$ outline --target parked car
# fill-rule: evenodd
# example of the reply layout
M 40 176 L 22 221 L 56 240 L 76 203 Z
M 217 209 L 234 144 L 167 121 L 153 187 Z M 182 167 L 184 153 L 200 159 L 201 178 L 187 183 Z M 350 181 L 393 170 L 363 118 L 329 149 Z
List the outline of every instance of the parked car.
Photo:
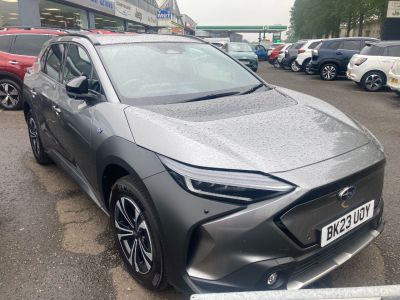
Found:
M 266 45 L 267 53 L 268 58 L 269 56 L 272 52 L 277 46 L 283 45 L 283 43 L 273 43 L 272 44 L 268 44 Z
M 32 66 L 44 43 L 53 37 L 65 34 L 65 32 L 60 30 L 33 28 L 28 27 L 22 28 L 12 27 L 14 28 L 3 28 L 0 32 L 0 108 L 7 110 L 17 110 L 21 108 L 22 102 L 22 84 L 27 68 Z
M 332 106 L 316 98 L 290 90 L 269 85 L 230 56 L 203 41 L 187 36 L 75 34 L 51 39 L 24 80 L 24 111 L 34 158 L 41 164 L 55 162 L 67 171 L 111 219 L 112 232 L 126 268 L 139 283 L 150 289 L 161 290 L 169 283 L 185 292 L 213 292 L 238 290 L 297 289 L 306 286 L 345 262 L 377 238 L 384 228 L 382 195 L 385 159 L 381 144 L 367 129 Z
M 285 45 L 283 44 L 278 46 L 270 53 L 272 54 L 270 54 L 268 59 L 271 64 L 274 65 L 276 60 L 277 60 L 281 50 L 283 49 Z
M 274 67 L 280 69 L 278 68 L 282 68 L 282 63 L 285 57 L 286 51 L 288 49 L 294 44 L 291 43 L 287 43 L 280 51 L 278 57 L 275 61 L 274 63 Z
M 388 80 L 387 81 L 387 85 L 400 96 L 400 59 L 396 59 L 396 60 L 393 65 L 389 72 Z
M 312 58 L 310 67 L 310 71 L 320 75 L 321 79 L 326 80 L 335 80 L 337 76 L 346 74 L 348 64 L 352 56 L 358 53 L 363 49 L 367 42 L 377 42 L 377 39 L 360 37 L 362 38 L 340 38 L 325 40 L 313 50 Z
M 350 79 L 363 86 L 365 90 L 373 92 L 378 91 L 386 85 L 390 70 L 394 63 L 400 56 L 400 41 L 387 41 L 377 43 L 369 44 L 358 54 L 354 55 L 350 61 L 348 66 L 347 77 Z
M 312 56 L 312 50 L 316 48 L 322 41 L 321 39 L 313 39 L 315 40 L 310 40 L 308 41 L 299 49 L 297 57 L 294 63 L 291 64 L 291 67 L 292 71 L 297 72 L 302 71 L 306 71 L 306 66 L 310 63 Z
M 296 43 L 295 43 L 290 47 L 285 50 L 285 56 L 281 63 L 283 67 L 283 68 L 288 70 L 292 69 L 292 65 L 294 65 L 298 54 L 299 49 L 300 49 L 305 45 L 306 41 L 300 41 Z
M 254 52 L 255 50 L 256 55 L 257 55 L 259 60 L 264 60 L 264 61 L 268 60 L 268 56 L 267 49 L 262 45 L 255 45 Z
M 225 49 L 227 53 L 235 58 L 255 72 L 257 72 L 258 68 L 258 57 L 253 51 L 250 45 L 247 43 L 230 42 L 225 45 Z

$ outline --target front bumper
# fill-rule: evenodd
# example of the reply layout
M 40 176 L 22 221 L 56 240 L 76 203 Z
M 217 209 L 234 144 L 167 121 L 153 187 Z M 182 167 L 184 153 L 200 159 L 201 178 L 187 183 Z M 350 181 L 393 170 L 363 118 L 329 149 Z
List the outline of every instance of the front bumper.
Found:
M 282 215 L 301 204 L 307 204 L 320 197 L 317 192 L 323 186 L 324 195 L 337 194 L 337 190 L 365 178 L 369 178 L 359 189 L 359 196 L 353 205 L 358 206 L 362 201 L 366 202 L 372 199 L 380 199 L 383 181 L 384 155 L 371 143 L 340 157 L 303 168 L 284 173 L 278 174 L 280 178 L 297 184 L 300 188 L 280 198 L 256 203 L 247 206 L 205 199 L 189 193 L 180 188 L 167 172 L 159 173 L 143 180 L 155 205 L 159 219 L 165 254 L 165 267 L 171 284 L 179 290 L 189 293 L 254 290 L 264 290 L 268 288 L 265 283 L 267 275 L 277 270 L 280 274 L 278 283 L 270 288 L 301 288 L 324 275 L 369 244 L 383 229 L 383 201 L 377 201 L 372 219 L 326 247 L 320 248 L 318 240 L 310 240 L 310 245 L 305 245 L 302 241 L 312 238 L 316 228 L 297 233 L 288 221 L 283 225 L 279 222 Z M 329 215 L 333 218 L 346 214 L 345 210 Z M 332 203 L 332 199 L 324 197 L 321 203 Z M 326 218 L 315 223 L 322 222 L 327 225 L 331 220 Z M 355 168 L 364 170 L 353 174 Z M 310 213 L 311 218 L 319 215 Z M 297 222 L 295 214 L 292 222 Z M 371 165 L 375 168 L 370 172 Z

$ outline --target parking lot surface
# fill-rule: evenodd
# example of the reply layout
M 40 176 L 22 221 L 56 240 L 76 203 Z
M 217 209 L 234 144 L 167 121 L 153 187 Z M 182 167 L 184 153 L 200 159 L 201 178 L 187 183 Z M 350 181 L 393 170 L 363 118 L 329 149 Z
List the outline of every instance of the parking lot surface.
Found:
M 36 164 L 31 151 L 22 112 L 12 112 L 0 111 L 0 163 L 1 169 L 0 208 L 0 294 L 2 299 L 51 299 L 183 299 L 188 298 L 171 289 L 159 294 L 151 293 L 143 289 L 131 279 L 124 269 L 111 237 L 108 219 L 65 173 L 55 166 L 42 167 Z M 386 203 L 386 230 L 374 243 L 346 264 L 314 285 L 314 287 L 333 287 L 393 284 L 400 283 L 400 217 L 400 205 L 398 199 L 400 191 L 400 97 L 391 92 L 367 93 L 352 82 L 345 80 L 330 82 L 321 81 L 318 76 L 308 76 L 275 69 L 264 61 L 260 66 L 259 75 L 270 83 L 313 95 L 330 103 L 362 123 L 372 131 L 385 146 L 387 162 L 384 196 Z

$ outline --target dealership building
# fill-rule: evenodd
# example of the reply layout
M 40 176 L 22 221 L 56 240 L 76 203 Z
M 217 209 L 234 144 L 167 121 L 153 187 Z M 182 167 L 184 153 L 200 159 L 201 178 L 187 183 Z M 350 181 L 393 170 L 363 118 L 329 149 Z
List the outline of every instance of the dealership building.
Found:
M 65 0 L 61 1 L 45 0 L 0 0 L 0 27 L 21 26 L 71 28 L 83 28 L 98 29 L 119 30 L 155 32 L 158 31 L 158 18 L 159 8 L 156 0 Z

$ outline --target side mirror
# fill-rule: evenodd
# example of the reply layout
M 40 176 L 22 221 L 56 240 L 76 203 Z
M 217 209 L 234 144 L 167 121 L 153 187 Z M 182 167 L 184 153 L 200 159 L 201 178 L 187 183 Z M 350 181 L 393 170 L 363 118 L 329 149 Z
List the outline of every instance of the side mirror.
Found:
M 82 100 L 93 101 L 97 99 L 97 96 L 90 93 L 88 88 L 89 86 L 89 81 L 86 76 L 80 76 L 73 79 L 66 84 L 66 91 L 69 97 L 76 99 Z

